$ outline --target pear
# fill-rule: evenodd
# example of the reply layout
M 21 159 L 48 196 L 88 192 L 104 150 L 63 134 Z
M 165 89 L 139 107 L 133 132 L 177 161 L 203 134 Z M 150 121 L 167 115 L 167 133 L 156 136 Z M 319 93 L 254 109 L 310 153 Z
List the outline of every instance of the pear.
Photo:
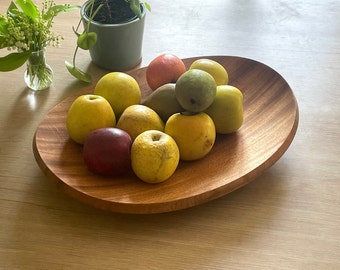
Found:
M 144 105 L 154 110 L 161 118 L 165 123 L 169 117 L 175 113 L 184 111 L 184 110 L 177 100 L 175 96 L 175 83 L 168 83 L 159 87 L 148 96 L 142 101 L 142 105 Z

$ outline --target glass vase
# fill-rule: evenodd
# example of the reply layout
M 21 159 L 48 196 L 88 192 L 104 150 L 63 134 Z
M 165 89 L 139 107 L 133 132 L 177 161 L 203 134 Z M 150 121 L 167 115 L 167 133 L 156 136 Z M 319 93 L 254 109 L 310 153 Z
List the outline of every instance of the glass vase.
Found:
M 45 49 L 40 50 L 31 53 L 27 61 L 27 68 L 24 77 L 26 84 L 30 89 L 35 90 L 41 90 L 49 88 L 53 80 L 53 71 L 50 66 L 46 63 L 45 54 Z

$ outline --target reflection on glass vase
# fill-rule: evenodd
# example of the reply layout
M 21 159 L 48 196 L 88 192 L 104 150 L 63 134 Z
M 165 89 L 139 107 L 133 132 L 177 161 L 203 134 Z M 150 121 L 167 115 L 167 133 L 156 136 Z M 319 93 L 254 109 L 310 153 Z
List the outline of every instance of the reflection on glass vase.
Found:
M 24 78 L 25 78 L 26 85 L 33 90 L 41 90 L 49 88 L 53 80 L 53 71 L 50 66 L 46 64 L 45 55 L 45 51 L 43 48 L 42 50 L 34 52 L 32 52 L 27 61 L 27 69 L 26 69 Z

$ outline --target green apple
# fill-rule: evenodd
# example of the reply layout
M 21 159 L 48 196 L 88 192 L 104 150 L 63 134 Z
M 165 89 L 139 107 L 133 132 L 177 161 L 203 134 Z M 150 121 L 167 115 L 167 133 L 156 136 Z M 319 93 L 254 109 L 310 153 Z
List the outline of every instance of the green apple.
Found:
M 241 126 L 243 122 L 243 95 L 241 91 L 237 88 L 233 86 L 229 85 L 221 85 L 217 86 L 217 90 L 215 98 L 212 104 L 205 111 L 213 120 L 216 128 L 216 132 L 221 134 L 225 134 L 232 133 L 238 130 Z
M 175 90 L 175 95 L 180 105 L 187 111 L 196 113 L 201 112 L 208 108 L 212 103 L 215 97 L 216 93 L 216 84 L 215 80 L 208 72 L 198 69 L 190 69 L 180 76 L 176 83 Z

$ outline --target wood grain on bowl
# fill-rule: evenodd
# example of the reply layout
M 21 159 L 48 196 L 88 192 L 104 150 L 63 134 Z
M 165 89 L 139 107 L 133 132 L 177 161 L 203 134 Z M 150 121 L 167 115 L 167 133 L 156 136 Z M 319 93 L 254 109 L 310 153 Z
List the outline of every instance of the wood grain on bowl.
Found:
M 69 139 L 65 124 L 68 108 L 77 96 L 87 93 L 92 93 L 93 88 L 89 87 L 76 95 L 68 98 L 50 110 L 38 127 L 34 137 L 33 144 L 34 154 L 37 162 L 48 178 L 54 181 L 60 188 L 73 197 L 97 208 L 115 212 L 130 213 L 157 213 L 173 211 L 190 207 L 200 204 L 227 194 L 245 185 L 257 177 L 267 168 L 274 164 L 286 151 L 294 138 L 298 124 L 298 105 L 292 90 L 283 77 L 273 69 L 260 62 L 240 57 L 226 56 L 204 56 L 184 59 L 187 68 L 194 60 L 201 58 L 209 58 L 219 62 L 226 68 L 229 74 L 229 84 L 239 88 L 244 94 L 244 122 L 241 128 L 235 133 L 228 135 L 219 135 L 211 152 L 201 160 L 186 162 L 181 161 L 179 167 L 170 179 L 160 184 L 148 184 L 141 181 L 131 172 L 126 175 L 109 179 L 90 173 L 84 164 L 82 157 L 82 147 Z M 139 83 L 144 99 L 152 90 L 147 85 L 145 76 L 146 68 L 142 68 L 137 70 L 129 72 Z

